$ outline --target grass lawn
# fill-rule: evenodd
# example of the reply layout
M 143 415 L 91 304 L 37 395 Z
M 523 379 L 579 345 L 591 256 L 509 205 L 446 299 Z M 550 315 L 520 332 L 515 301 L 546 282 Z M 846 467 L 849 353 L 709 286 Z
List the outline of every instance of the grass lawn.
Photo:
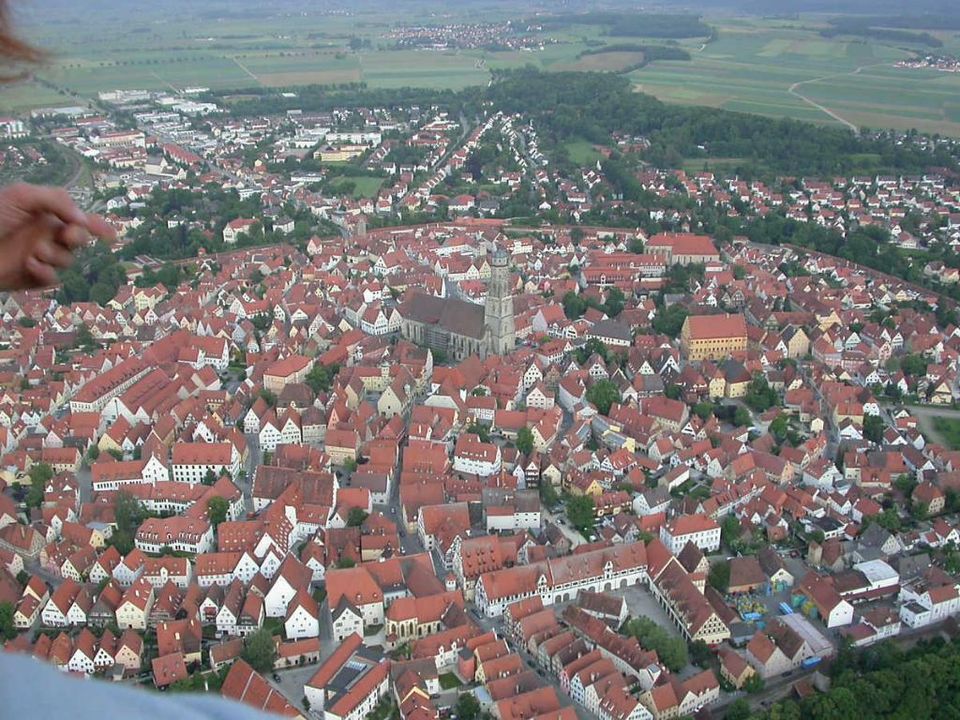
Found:
M 682 163 L 682 168 L 685 172 L 693 174 L 703 172 L 730 172 L 746 162 L 743 158 L 710 158 L 688 158 Z
M 571 161 L 579 165 L 583 166 L 594 163 L 602 157 L 600 153 L 594 149 L 593 144 L 585 140 L 574 140 L 566 143 L 565 146 L 569 154 Z
M 383 183 L 385 179 L 375 176 L 343 176 L 333 181 L 337 184 L 344 182 L 353 182 L 355 185 L 354 198 L 369 197 L 375 197 Z
M 456 676 L 452 673 L 445 673 L 439 676 L 439 681 L 440 685 L 443 690 L 449 690 L 458 688 L 462 686 L 462 684 Z
M 952 450 L 956 450 L 960 449 L 960 419 L 949 417 L 935 417 L 933 420 L 933 426 L 938 433 L 940 433 L 946 443 Z
M 263 628 L 269 630 L 273 636 L 274 635 L 283 634 L 284 630 L 284 623 L 282 618 L 274 617 L 269 618 L 265 618 Z

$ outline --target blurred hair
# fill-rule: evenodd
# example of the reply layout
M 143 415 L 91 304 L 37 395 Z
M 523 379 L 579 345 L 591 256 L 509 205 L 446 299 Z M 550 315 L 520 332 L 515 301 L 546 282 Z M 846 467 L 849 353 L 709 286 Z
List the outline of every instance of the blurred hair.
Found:
M 13 31 L 11 23 L 9 2 L 5 0 L 0 0 L 0 61 L 8 65 L 13 64 L 27 63 L 32 64 L 42 62 L 48 56 L 43 51 L 19 39 Z M 17 76 L 3 75 L 0 79 L 7 80 L 13 79 Z

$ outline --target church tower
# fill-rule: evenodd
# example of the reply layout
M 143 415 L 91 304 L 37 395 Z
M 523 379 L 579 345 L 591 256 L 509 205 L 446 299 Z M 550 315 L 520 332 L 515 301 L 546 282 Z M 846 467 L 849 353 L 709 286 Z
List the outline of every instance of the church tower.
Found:
M 488 285 L 485 306 L 484 319 L 486 330 L 486 355 L 503 355 L 512 351 L 516 343 L 516 334 L 508 255 L 503 249 L 497 248 L 492 256 L 491 267 L 491 277 Z

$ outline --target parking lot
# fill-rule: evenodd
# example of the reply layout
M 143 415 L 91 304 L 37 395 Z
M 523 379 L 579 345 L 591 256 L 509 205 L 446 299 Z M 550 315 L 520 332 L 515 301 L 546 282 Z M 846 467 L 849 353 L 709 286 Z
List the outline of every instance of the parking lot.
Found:
M 266 675 L 269 681 L 273 685 L 294 705 L 299 709 L 303 708 L 302 703 L 304 696 L 304 686 L 318 670 L 318 664 L 310 665 L 277 671 Z

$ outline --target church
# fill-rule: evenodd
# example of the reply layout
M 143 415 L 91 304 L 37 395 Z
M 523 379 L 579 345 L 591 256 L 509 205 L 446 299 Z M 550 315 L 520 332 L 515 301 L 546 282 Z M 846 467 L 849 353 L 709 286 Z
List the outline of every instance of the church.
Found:
M 398 310 L 402 320 L 401 335 L 414 343 L 444 352 L 451 361 L 460 361 L 471 355 L 477 355 L 482 358 L 509 353 L 515 347 L 516 337 L 514 314 L 510 283 L 509 257 L 503 249 L 496 249 L 491 260 L 491 277 L 484 306 L 455 298 L 441 298 L 424 293 L 416 293 L 402 303 Z

